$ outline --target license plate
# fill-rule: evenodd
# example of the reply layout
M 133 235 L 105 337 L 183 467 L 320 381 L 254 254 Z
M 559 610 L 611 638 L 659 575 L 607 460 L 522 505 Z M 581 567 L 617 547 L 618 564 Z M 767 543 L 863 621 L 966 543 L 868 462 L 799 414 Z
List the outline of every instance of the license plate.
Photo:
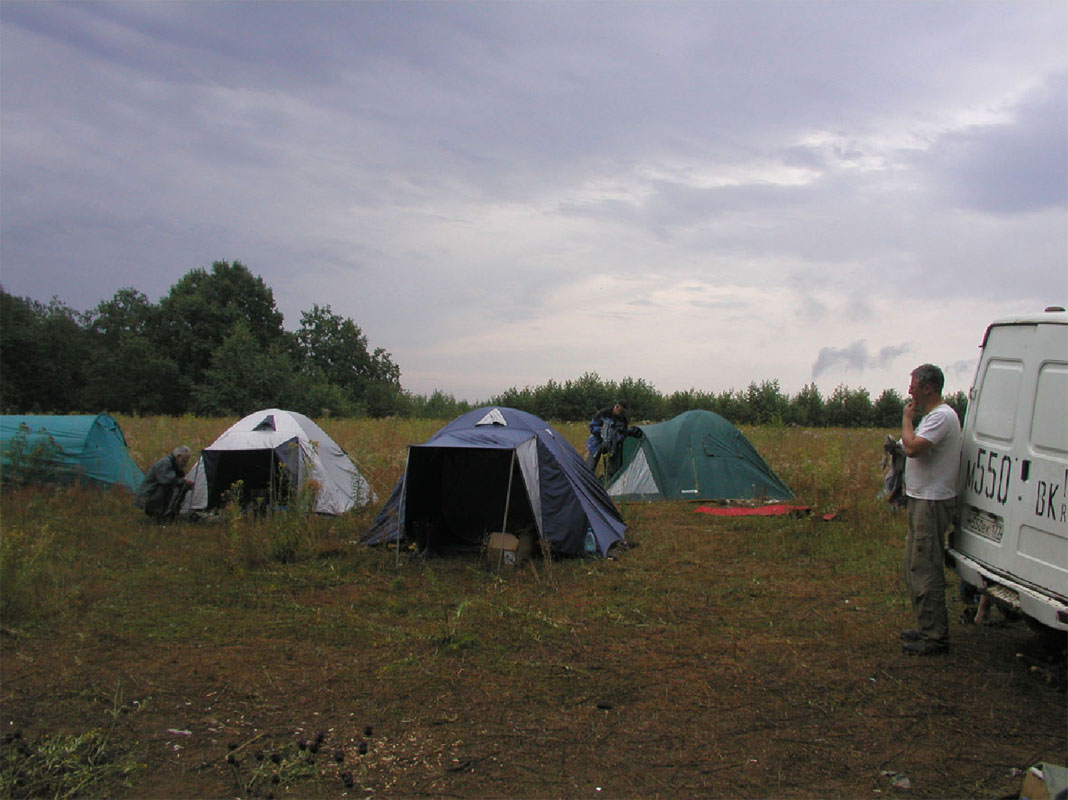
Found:
M 964 529 L 982 537 L 997 543 L 1001 542 L 1003 534 L 1003 520 L 999 516 L 968 505 L 963 523 Z

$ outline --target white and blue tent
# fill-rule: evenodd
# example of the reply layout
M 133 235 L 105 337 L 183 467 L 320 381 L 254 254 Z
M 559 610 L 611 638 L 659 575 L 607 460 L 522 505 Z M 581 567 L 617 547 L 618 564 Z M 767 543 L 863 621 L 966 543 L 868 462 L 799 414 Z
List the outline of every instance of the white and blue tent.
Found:
M 377 499 L 369 484 L 340 446 L 312 420 L 297 412 L 274 408 L 254 412 L 235 423 L 205 449 L 187 477 L 194 483 L 183 504 L 184 511 L 217 509 L 226 503 L 233 486 L 239 483 L 242 491 L 242 506 L 251 503 L 251 498 L 260 497 L 269 507 L 285 507 L 302 487 L 313 481 L 316 487 L 313 509 L 318 514 L 339 515 Z
M 612 545 L 623 540 L 626 527 L 616 507 L 579 453 L 550 425 L 534 415 L 507 407 L 484 407 L 468 412 L 451 422 L 423 444 L 409 446 L 406 468 L 389 499 L 361 540 L 364 544 L 418 540 L 416 528 L 430 528 L 439 542 L 478 546 L 490 532 L 536 529 L 538 538 L 559 555 L 583 555 L 586 532 L 592 532 L 598 553 L 605 556 Z

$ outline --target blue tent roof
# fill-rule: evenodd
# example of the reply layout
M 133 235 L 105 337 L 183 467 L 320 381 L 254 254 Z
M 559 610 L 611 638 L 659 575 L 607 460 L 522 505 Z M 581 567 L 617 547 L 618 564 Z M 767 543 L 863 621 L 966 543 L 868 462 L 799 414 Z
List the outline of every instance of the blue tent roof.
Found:
M 600 553 L 605 555 L 612 544 L 623 539 L 626 527 L 618 511 L 589 466 L 564 437 L 539 417 L 507 407 L 482 407 L 456 418 L 423 444 L 409 446 L 407 469 L 387 502 L 361 540 L 367 544 L 413 538 L 412 525 L 431 524 L 455 538 L 476 544 L 488 532 L 533 526 L 555 553 L 582 555 L 587 528 L 592 531 Z
M 34 462 L 35 471 L 43 478 L 53 480 L 83 480 L 102 485 L 123 485 L 135 492 L 145 476 L 133 460 L 118 422 L 108 414 L 92 415 L 0 415 L 0 462 L 6 471 L 12 468 L 12 459 Z

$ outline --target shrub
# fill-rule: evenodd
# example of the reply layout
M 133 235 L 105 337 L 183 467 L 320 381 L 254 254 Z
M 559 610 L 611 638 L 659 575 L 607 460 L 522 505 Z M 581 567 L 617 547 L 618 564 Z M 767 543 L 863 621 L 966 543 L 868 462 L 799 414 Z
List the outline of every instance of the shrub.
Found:
M 57 458 L 62 452 L 62 448 L 42 429 L 41 434 L 32 443 L 29 436 L 30 430 L 24 423 L 20 428 L 3 447 L 0 462 L 3 467 L 2 483 L 9 485 L 25 485 L 55 479 L 57 468 Z

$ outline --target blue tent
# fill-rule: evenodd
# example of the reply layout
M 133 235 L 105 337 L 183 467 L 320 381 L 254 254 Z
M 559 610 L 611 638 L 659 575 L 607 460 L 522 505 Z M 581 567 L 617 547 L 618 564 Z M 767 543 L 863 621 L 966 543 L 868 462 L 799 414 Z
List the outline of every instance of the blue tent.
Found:
M 468 412 L 451 422 L 423 444 L 409 446 L 406 469 L 391 496 L 360 541 L 368 545 L 397 540 L 420 541 L 422 530 L 431 529 L 435 540 L 478 546 L 489 532 L 533 529 L 557 554 L 583 555 L 586 532 L 592 531 L 598 552 L 605 555 L 613 544 L 623 540 L 626 526 L 616 508 L 587 463 L 563 437 L 539 417 L 510 408 L 484 407 Z
M 135 492 L 144 476 L 132 458 L 118 422 L 108 414 L 92 415 L 0 415 L 0 463 L 5 471 L 32 468 L 35 479 L 63 481 L 82 480 L 105 486 L 122 485 Z

